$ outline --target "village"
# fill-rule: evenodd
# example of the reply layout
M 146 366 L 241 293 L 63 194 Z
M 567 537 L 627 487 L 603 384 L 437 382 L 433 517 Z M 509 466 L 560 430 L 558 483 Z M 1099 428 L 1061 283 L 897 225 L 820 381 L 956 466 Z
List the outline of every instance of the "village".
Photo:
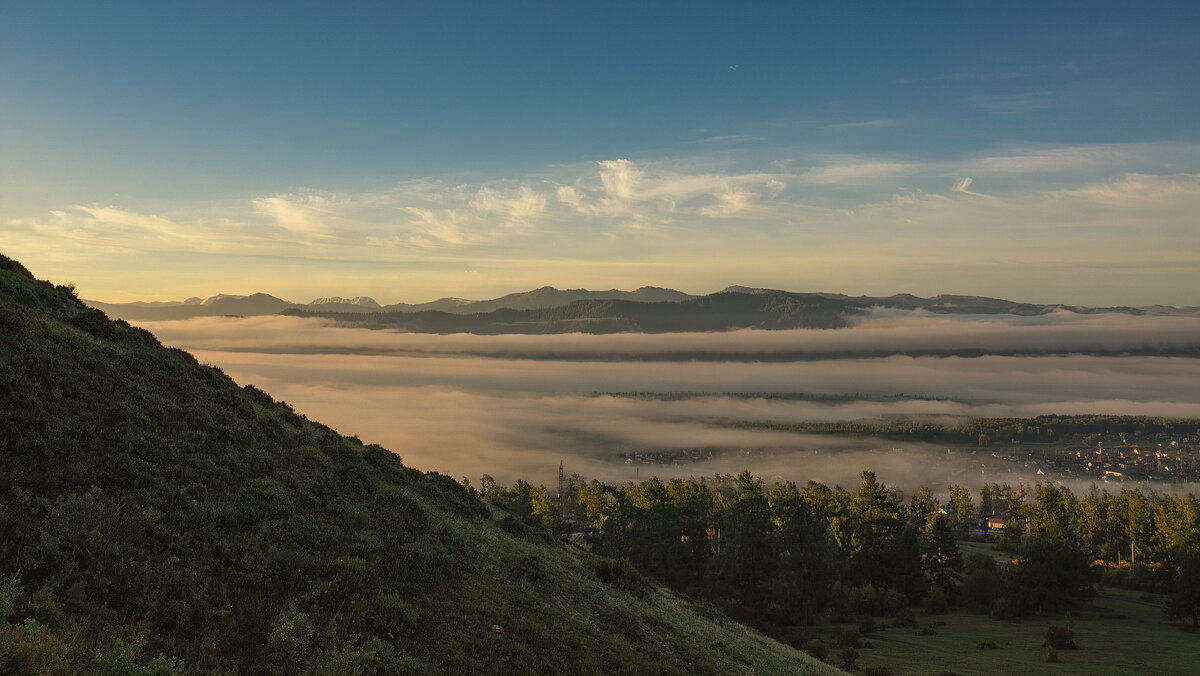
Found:
M 1082 479 L 1105 483 L 1166 484 L 1182 484 L 1200 482 L 1200 436 L 1180 436 L 1175 438 L 1156 437 L 1148 439 L 1113 438 L 1109 442 L 1079 439 L 1072 442 L 1043 443 L 1014 440 L 987 449 L 972 445 L 945 448 L 945 453 L 966 461 L 951 472 L 955 477 L 977 475 L 985 480 L 997 475 L 1018 475 L 1032 481 Z M 816 456 L 839 453 L 835 450 L 784 448 L 649 448 L 628 446 L 617 450 L 611 457 L 628 465 L 642 465 L 678 467 L 736 455 L 745 457 L 800 453 Z M 868 454 L 901 455 L 914 452 L 908 445 L 862 448 Z
M 1013 444 L 992 452 L 992 457 L 1007 463 L 1018 463 L 1040 476 L 1054 477 L 1087 478 L 1105 482 L 1151 482 L 1184 483 L 1200 481 L 1200 446 L 1195 438 L 1185 438 L 1145 443 L 1133 443 L 1127 442 L 1107 445 L 1098 441 L 1094 447 L 1064 446 L 1053 444 Z

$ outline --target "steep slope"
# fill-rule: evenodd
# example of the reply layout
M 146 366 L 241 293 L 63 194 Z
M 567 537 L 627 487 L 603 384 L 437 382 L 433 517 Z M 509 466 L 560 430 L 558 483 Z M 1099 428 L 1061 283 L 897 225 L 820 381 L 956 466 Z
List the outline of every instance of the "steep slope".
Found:
M 479 500 L 449 477 L 407 469 L 396 455 L 309 421 L 250 385 L 244 388 L 180 350 L 163 348 L 150 334 L 85 307 L 68 288 L 37 281 L 18 264 L 0 257 L 0 674 L 221 674 L 244 673 L 325 674 L 778 674 L 838 672 L 642 579 L 626 567 L 567 546 Z
M 642 302 L 622 300 L 581 300 L 564 306 L 531 310 L 500 309 L 485 313 L 462 315 L 431 311 L 415 312 L 341 313 L 292 308 L 282 313 L 293 316 L 333 319 L 344 325 L 425 333 L 521 334 L 582 333 L 602 334 L 628 332 L 658 333 L 692 331 L 724 331 L 742 328 L 773 329 L 808 328 L 841 328 L 847 326 L 847 317 L 862 312 L 857 304 L 813 295 L 719 293 L 679 302 Z

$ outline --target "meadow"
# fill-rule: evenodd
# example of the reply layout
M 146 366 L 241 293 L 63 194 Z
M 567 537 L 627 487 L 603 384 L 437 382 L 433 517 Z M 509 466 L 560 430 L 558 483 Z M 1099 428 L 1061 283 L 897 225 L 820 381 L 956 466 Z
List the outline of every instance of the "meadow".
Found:
M 895 676 L 933 676 L 950 673 L 962 676 L 994 676 L 1000 674 L 1119 676 L 1136 673 L 1175 676 L 1195 674 L 1200 663 L 1200 634 L 1191 632 L 1185 623 L 1168 621 L 1162 609 L 1163 596 L 1122 589 L 1102 588 L 1090 604 L 1067 615 L 1027 617 L 1018 622 L 991 619 L 986 615 L 961 610 L 938 614 L 916 612 L 918 627 L 904 628 L 892 627 L 865 634 L 862 640 L 873 647 L 860 647 L 858 665 L 865 670 L 887 666 Z M 1042 647 L 1048 625 L 1073 626 L 1077 650 L 1057 650 L 1058 663 L 1045 663 L 1046 648 Z M 1001 558 L 1009 558 L 989 545 L 963 542 L 963 552 L 987 551 Z M 839 628 L 857 629 L 857 625 L 831 625 L 819 633 L 831 646 Z M 834 650 L 828 661 L 840 663 Z M 934 635 L 920 635 L 925 629 L 933 629 Z M 889 620 L 877 618 L 877 625 L 887 624 Z

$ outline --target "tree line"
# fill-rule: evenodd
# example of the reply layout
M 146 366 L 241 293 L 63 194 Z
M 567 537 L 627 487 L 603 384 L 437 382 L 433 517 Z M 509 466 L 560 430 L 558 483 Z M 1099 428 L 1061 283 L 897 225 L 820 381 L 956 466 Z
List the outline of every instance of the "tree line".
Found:
M 741 421 L 727 424 L 732 427 L 748 427 L 774 429 L 800 433 L 827 434 L 876 435 L 894 439 L 962 443 L 976 443 L 981 446 L 1007 443 L 1011 441 L 1054 443 L 1078 442 L 1091 445 L 1099 441 L 1107 443 L 1124 439 L 1170 438 L 1183 439 L 1200 438 L 1200 428 L 1195 420 L 1144 416 L 1086 415 L 1044 415 L 1031 418 L 964 418 L 956 424 L 946 424 L 944 419 L 925 416 L 900 417 L 874 421 L 815 421 L 776 423 Z
M 781 625 L 811 624 L 822 613 L 836 620 L 862 614 L 892 616 L 920 603 L 934 609 L 956 605 L 1002 618 L 1063 611 L 1091 597 L 1096 583 L 1169 593 L 1171 617 L 1200 621 L 1200 503 L 1194 495 L 1178 496 L 1130 488 L 1115 494 L 1093 488 L 1079 497 L 1064 486 L 987 484 L 975 491 L 953 484 L 940 495 L 925 486 L 906 498 L 869 471 L 861 472 L 859 486 L 853 490 L 812 481 L 802 486 L 789 481 L 770 484 L 746 471 L 741 474 L 612 484 L 571 475 L 559 496 L 523 480 L 506 487 L 485 476 L 478 487 L 463 482 L 481 498 L 588 546 L 596 554 L 628 560 L 636 569 L 688 594 L 747 607 L 760 620 Z M 979 552 L 964 556 L 959 543 L 969 539 L 991 541 L 1012 557 L 1005 562 Z

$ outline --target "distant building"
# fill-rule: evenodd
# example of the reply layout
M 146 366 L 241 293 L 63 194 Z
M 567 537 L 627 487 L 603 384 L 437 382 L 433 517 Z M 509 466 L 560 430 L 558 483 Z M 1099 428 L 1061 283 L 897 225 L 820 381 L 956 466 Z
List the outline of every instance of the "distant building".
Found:
M 997 516 L 990 516 L 986 518 L 987 529 L 990 531 L 1003 531 L 1005 528 L 1005 519 Z

